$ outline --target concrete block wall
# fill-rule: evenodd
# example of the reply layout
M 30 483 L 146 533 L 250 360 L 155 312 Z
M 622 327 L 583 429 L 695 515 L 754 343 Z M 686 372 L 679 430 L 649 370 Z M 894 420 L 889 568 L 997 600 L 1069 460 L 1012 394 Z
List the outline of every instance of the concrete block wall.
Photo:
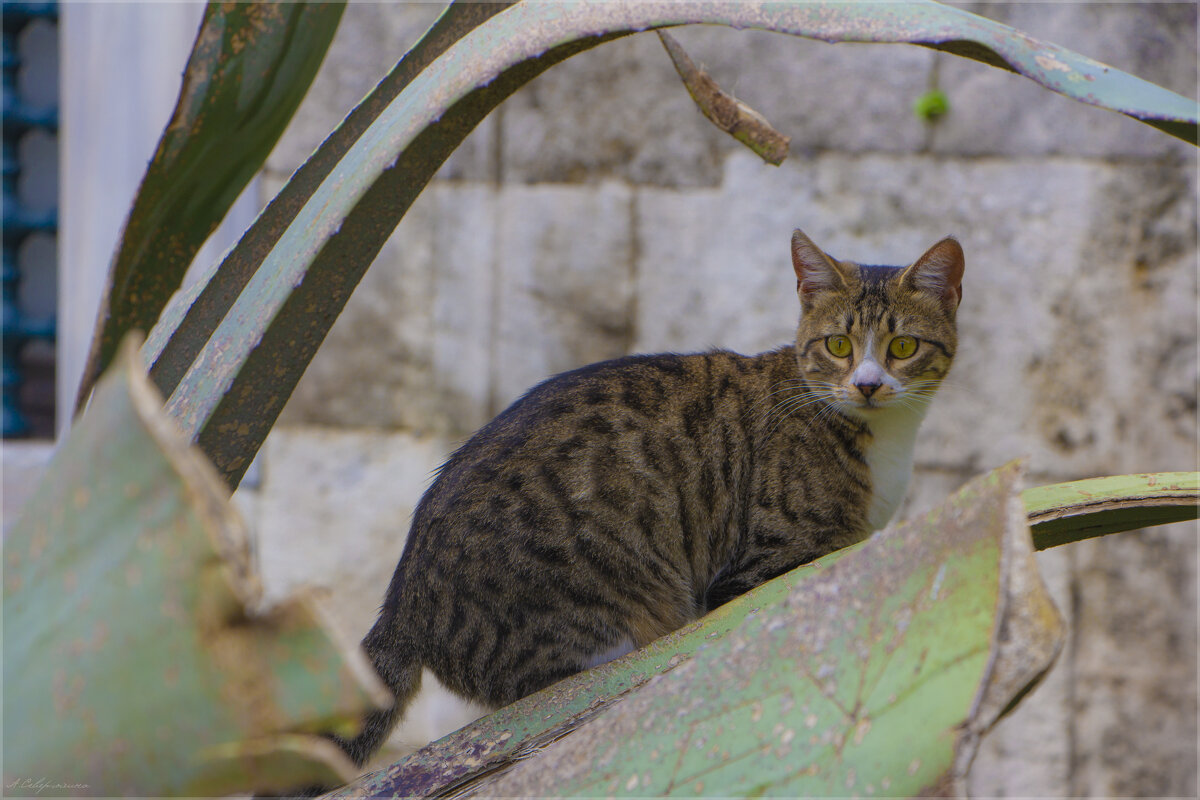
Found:
M 366 276 L 288 405 L 262 454 L 259 481 L 238 493 L 257 531 L 266 585 L 278 596 L 305 586 L 327 592 L 349 636 L 368 629 L 400 551 L 411 511 L 437 465 L 457 443 L 538 380 L 559 371 L 624 353 L 726 347 L 752 353 L 788 341 L 797 315 L 787 241 L 797 225 L 838 256 L 876 263 L 907 262 L 947 232 L 958 235 L 968 253 L 958 363 L 926 422 L 904 516 L 929 508 L 970 477 L 1018 457 L 1029 458 L 1031 484 L 1129 472 L 1197 468 L 1196 151 L 1139 123 L 1059 97 L 1018 76 L 921 48 L 893 45 L 834 45 L 757 32 L 688 27 L 676 36 L 716 79 L 792 137 L 791 157 L 781 168 L 767 167 L 700 117 L 653 34 L 634 36 L 577 56 L 522 89 L 476 130 L 420 198 Z M 1045 683 L 986 741 L 972 778 L 980 795 L 1195 795 L 1197 790 L 1196 525 L 1179 525 L 1105 538 L 1044 553 L 1038 559 L 1071 629 L 1070 643 Z M 966 7 L 1194 97 L 1197 91 L 1195 4 L 976 4 Z M 269 165 L 266 188 L 274 191 L 435 17 L 437 6 L 351 4 L 316 86 Z M 463 719 L 436 700 L 398 738 L 414 746 Z M 933 126 L 912 116 L 911 102 L 933 85 L 949 95 L 951 113 Z

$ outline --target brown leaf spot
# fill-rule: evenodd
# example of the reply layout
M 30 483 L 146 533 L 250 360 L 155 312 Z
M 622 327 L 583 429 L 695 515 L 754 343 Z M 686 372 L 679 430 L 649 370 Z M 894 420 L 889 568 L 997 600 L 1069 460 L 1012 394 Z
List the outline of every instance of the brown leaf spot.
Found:
M 1054 71 L 1071 72 L 1071 67 L 1058 59 L 1052 55 L 1040 55 L 1034 58 L 1040 67 L 1049 71 Z
M 864 718 L 859 720 L 855 727 L 853 741 L 856 746 L 860 745 L 871 728 L 871 722 L 869 718 Z

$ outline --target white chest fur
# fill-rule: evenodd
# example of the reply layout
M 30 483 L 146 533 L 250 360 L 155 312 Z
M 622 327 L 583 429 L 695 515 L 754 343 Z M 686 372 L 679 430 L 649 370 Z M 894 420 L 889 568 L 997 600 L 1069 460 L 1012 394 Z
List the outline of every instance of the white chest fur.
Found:
M 903 498 L 910 481 L 916 435 L 928 404 L 920 401 L 911 405 L 898 405 L 876 411 L 866 418 L 872 433 L 872 441 L 865 454 L 871 473 L 873 492 L 867 516 L 869 530 L 873 532 L 882 528 L 889 522 Z

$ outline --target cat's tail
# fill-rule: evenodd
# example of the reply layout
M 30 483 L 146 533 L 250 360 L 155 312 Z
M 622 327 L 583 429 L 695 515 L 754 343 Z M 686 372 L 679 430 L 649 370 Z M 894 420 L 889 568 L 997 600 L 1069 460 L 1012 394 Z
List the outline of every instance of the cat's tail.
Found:
M 391 708 L 370 713 L 365 717 L 360 734 L 353 739 L 333 738 L 360 769 L 381 746 L 419 689 L 421 684 L 422 664 L 411 644 L 391 622 L 391 615 L 384 613 L 363 640 L 362 644 L 376 671 L 396 699 Z

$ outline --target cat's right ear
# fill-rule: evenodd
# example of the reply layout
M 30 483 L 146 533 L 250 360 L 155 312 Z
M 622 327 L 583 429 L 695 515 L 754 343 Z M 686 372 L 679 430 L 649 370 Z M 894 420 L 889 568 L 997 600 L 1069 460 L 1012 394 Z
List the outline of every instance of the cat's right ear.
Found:
M 792 236 L 791 247 L 792 261 L 797 280 L 797 292 L 802 303 L 806 308 L 814 293 L 826 290 L 847 288 L 845 279 L 833 260 L 811 241 L 800 229 L 795 229 Z
M 903 272 L 901 280 L 909 284 L 912 288 L 935 295 L 949 314 L 953 315 L 962 299 L 962 280 L 964 269 L 964 254 L 961 246 L 954 237 L 946 237 L 934 245 Z

